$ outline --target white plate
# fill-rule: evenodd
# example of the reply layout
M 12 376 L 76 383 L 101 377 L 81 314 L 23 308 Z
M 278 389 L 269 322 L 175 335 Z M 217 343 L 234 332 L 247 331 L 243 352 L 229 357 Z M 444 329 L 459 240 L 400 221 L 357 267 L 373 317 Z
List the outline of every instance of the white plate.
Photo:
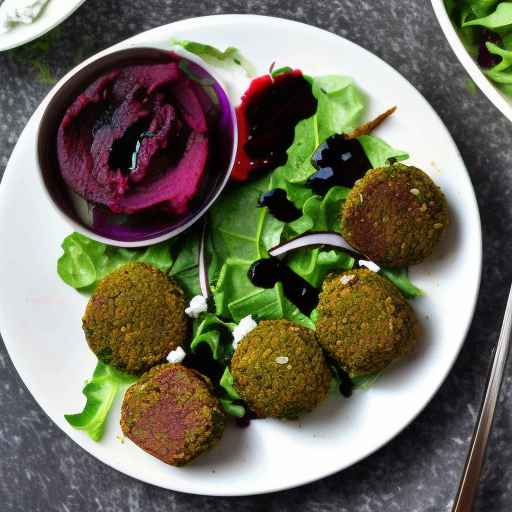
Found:
M 462 160 L 453 141 L 442 122 L 423 97 L 403 77 L 378 58 L 353 43 L 322 30 L 291 21 L 266 17 L 227 15 L 186 20 L 145 32 L 113 48 L 117 49 L 133 45 L 165 47 L 171 36 L 202 41 L 221 47 L 238 45 L 263 74 L 271 64 L 296 66 L 311 74 L 336 73 L 351 75 L 370 97 L 369 118 L 396 103 L 399 111 L 379 129 L 379 134 L 392 144 L 411 152 L 411 162 L 426 170 L 443 189 L 451 206 L 452 224 L 437 254 L 427 263 L 412 269 L 412 279 L 428 293 L 413 303 L 425 331 L 416 353 L 390 370 L 367 392 L 358 391 L 350 400 L 335 396 L 299 422 L 253 421 L 248 429 L 228 428 L 220 445 L 185 469 L 172 468 L 147 455 L 129 441 L 119 442 L 119 407 L 115 408 L 104 440 L 97 444 L 65 422 L 63 414 L 78 411 L 82 406 L 81 388 L 95 366 L 95 359 L 86 344 L 80 325 L 86 299 L 60 281 L 55 270 L 60 251 L 59 245 L 70 229 L 47 203 L 36 175 L 35 148 L 36 129 L 47 98 L 29 121 L 11 157 L 0 191 L 0 326 L 13 363 L 33 396 L 55 423 L 88 452 L 109 465 L 133 477 L 169 489 L 208 495 L 244 495 L 274 491 L 304 484 L 346 468 L 370 454 L 394 437 L 423 409 L 447 375 L 463 343 L 474 310 L 481 270 L 481 227 L 474 193 Z
M 7 32 L 0 34 L 0 51 L 8 50 L 25 44 L 45 34 L 68 18 L 77 9 L 83 4 L 85 0 L 50 0 L 40 16 L 31 24 L 21 24 L 17 25 Z
M 444 0 L 432 0 L 432 5 L 439 23 L 453 51 L 472 79 L 486 96 L 511 122 L 512 120 L 512 98 L 501 91 L 486 77 L 479 66 L 465 48 L 446 11 Z

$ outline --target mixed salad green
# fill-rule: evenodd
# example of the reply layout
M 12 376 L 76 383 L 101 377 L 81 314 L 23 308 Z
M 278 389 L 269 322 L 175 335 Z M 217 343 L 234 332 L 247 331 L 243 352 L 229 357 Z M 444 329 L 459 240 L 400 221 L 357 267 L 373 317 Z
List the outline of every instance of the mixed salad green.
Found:
M 497 85 L 504 93 L 512 95 L 512 2 L 495 0 L 445 0 L 445 5 L 449 16 L 457 29 L 464 44 L 470 54 L 476 59 L 485 75 Z
M 288 162 L 269 174 L 250 181 L 229 184 L 206 218 L 206 250 L 209 280 L 213 296 L 213 306 L 193 320 L 192 338 L 189 347 L 182 347 L 190 353 L 207 347 L 211 356 L 223 369 L 222 377 L 216 385 L 220 391 L 220 400 L 226 412 L 240 418 L 246 413 L 234 388 L 228 365 L 233 352 L 233 330 L 244 317 L 251 315 L 255 320 L 284 318 L 309 328 L 315 329 L 315 311 L 308 317 L 285 297 L 281 282 L 269 289 L 254 286 L 247 275 L 253 261 L 267 257 L 270 248 L 286 240 L 308 232 L 338 230 L 339 204 L 344 201 L 350 189 L 339 186 L 332 187 L 324 197 L 318 196 L 304 183 L 315 170 L 311 164 L 311 156 L 320 143 L 333 134 L 348 132 L 360 124 L 367 105 L 366 98 L 350 77 L 329 75 L 311 78 L 312 90 L 318 102 L 316 114 L 296 124 L 294 141 L 288 150 Z M 165 272 L 182 286 L 189 300 L 200 294 L 198 260 L 201 230 L 196 227 L 169 241 L 144 249 L 127 249 L 112 247 L 89 239 L 78 233 L 71 234 L 62 243 L 63 253 L 57 264 L 58 273 L 64 282 L 81 292 L 90 294 L 101 279 L 118 267 L 130 261 L 142 261 L 153 265 Z M 85 431 L 96 441 L 101 437 L 106 419 L 115 397 L 134 377 L 122 374 L 99 362 L 91 381 L 84 387 L 87 403 L 82 413 L 65 417 L 72 425 Z M 353 269 L 356 262 L 352 256 L 342 251 L 317 248 L 299 249 L 286 260 L 291 269 L 317 289 L 329 272 Z M 277 187 L 286 190 L 288 198 L 302 211 L 302 216 L 290 223 L 279 221 L 264 208 L 256 207 L 261 194 Z M 389 159 L 402 160 L 409 158 L 405 152 L 393 148 L 377 137 L 365 135 L 358 139 L 374 167 L 386 165 Z M 406 270 L 381 269 L 382 274 L 393 281 L 409 299 L 423 294 L 408 279 Z M 218 59 L 225 55 L 240 60 L 238 51 L 212 52 L 211 47 L 202 44 L 207 54 Z M 353 382 L 355 386 L 366 387 L 377 378 L 373 375 Z M 200 53 L 201 45 L 194 46 L 187 49 Z

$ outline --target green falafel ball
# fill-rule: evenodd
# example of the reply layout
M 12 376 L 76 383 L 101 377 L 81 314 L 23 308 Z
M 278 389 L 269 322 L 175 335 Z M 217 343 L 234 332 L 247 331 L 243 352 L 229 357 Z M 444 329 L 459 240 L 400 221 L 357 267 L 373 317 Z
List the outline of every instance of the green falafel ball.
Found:
M 258 326 L 242 339 L 236 349 L 231 362 L 231 372 L 233 376 L 235 389 L 256 415 L 260 417 L 274 417 L 284 419 L 294 419 L 313 409 L 326 397 L 332 376 L 321 349 L 316 340 L 314 332 L 286 320 L 261 321 Z
M 332 274 L 324 281 L 318 307 L 318 317 L 316 325 L 317 338 L 322 347 L 352 377 L 365 375 L 381 371 L 393 361 L 409 352 L 416 342 L 418 335 L 418 324 L 413 310 L 395 285 L 380 275 L 365 269 L 359 269 L 337 274 Z
M 421 262 L 430 255 L 448 224 L 448 209 L 444 195 L 427 174 L 415 167 L 397 164 L 391 166 L 372 169 L 361 179 L 357 181 L 342 207 L 341 214 L 341 232 L 348 243 L 371 260 L 383 266 L 394 267 L 404 267 Z
M 90 347 L 100 360 L 128 373 L 140 373 L 163 361 L 168 354 L 186 341 L 188 330 L 188 320 L 184 311 L 186 306 L 184 294 L 179 285 L 171 280 L 159 270 L 144 263 L 135 262 L 126 264 L 105 277 L 98 285 L 87 306 L 83 321 L 83 329 Z
M 225 425 L 225 416 L 217 398 L 213 395 L 209 379 L 198 372 L 178 364 L 166 364 L 153 368 L 142 376 L 140 380 L 128 389 L 123 400 L 121 415 L 121 425 L 123 433 L 142 449 L 166 463 L 175 466 L 183 466 L 215 445 L 221 439 Z

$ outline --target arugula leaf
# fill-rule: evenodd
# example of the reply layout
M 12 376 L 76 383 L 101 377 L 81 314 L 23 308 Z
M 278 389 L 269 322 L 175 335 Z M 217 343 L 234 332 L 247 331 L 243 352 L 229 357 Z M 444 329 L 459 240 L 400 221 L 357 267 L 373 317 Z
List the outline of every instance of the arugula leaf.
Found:
M 512 24 L 512 3 L 508 2 L 500 2 L 497 6 L 495 11 L 486 16 L 466 21 L 462 23 L 462 27 L 473 26 L 482 26 L 491 29 L 499 29 L 505 27 L 507 27 Z
M 116 398 L 130 385 L 139 380 L 136 376 L 123 373 L 99 361 L 94 371 L 91 381 L 87 383 L 83 389 L 83 393 L 86 397 L 87 401 L 82 412 L 75 414 L 71 414 L 65 415 L 65 418 L 71 426 L 79 430 L 85 431 L 93 441 L 100 441 L 104 433 L 106 422 L 111 408 Z
M 400 289 L 406 298 L 411 299 L 418 297 L 424 296 L 425 294 L 422 290 L 415 286 L 410 280 L 408 276 L 408 269 L 397 269 L 381 268 L 380 273 L 387 278 Z
M 255 70 L 253 66 L 242 54 L 238 48 L 231 46 L 222 51 L 210 45 L 194 41 L 173 39 L 171 42 L 174 46 L 179 46 L 192 53 L 200 57 L 206 62 L 213 65 L 222 66 L 239 66 L 245 71 L 248 77 L 253 77 L 255 74 Z
M 102 278 L 117 268 L 131 261 L 141 261 L 152 265 L 165 272 L 171 267 L 172 262 L 168 241 L 140 250 L 118 248 L 95 241 L 79 233 L 75 232 L 65 238 L 62 244 L 63 254 L 57 262 L 57 273 L 65 283 L 79 290 L 91 291 Z

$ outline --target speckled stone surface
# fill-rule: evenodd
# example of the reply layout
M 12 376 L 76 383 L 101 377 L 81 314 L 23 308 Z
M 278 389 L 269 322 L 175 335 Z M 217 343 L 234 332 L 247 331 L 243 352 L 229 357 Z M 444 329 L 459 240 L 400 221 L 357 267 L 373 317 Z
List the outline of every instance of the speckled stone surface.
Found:
M 255 13 L 287 17 L 325 28 L 359 43 L 391 64 L 421 91 L 443 119 L 455 139 L 470 171 L 481 209 L 484 238 L 484 275 L 476 315 L 463 350 L 452 372 L 427 409 L 401 435 L 370 458 L 343 472 L 308 486 L 273 495 L 234 499 L 199 497 L 170 492 L 140 483 L 109 469 L 77 446 L 53 425 L 26 390 L 0 342 L 0 511 L 5 512 L 69 512 L 250 511 L 372 512 L 376 511 L 437 512 L 450 510 L 478 408 L 492 346 L 495 342 L 504 307 L 507 285 L 512 278 L 512 127 L 480 93 L 471 95 L 466 88 L 466 76 L 441 33 L 428 2 L 395 0 L 202 0 L 197 2 L 145 0 L 114 1 L 90 0 L 62 25 L 47 57 L 51 74 L 59 77 L 81 59 L 141 31 L 182 18 L 217 13 Z M 0 54 L 0 177 L 17 139 L 30 116 L 51 86 L 30 64 L 31 54 L 27 49 Z M 504 384 L 476 511 L 509 512 L 512 508 L 512 367 Z

